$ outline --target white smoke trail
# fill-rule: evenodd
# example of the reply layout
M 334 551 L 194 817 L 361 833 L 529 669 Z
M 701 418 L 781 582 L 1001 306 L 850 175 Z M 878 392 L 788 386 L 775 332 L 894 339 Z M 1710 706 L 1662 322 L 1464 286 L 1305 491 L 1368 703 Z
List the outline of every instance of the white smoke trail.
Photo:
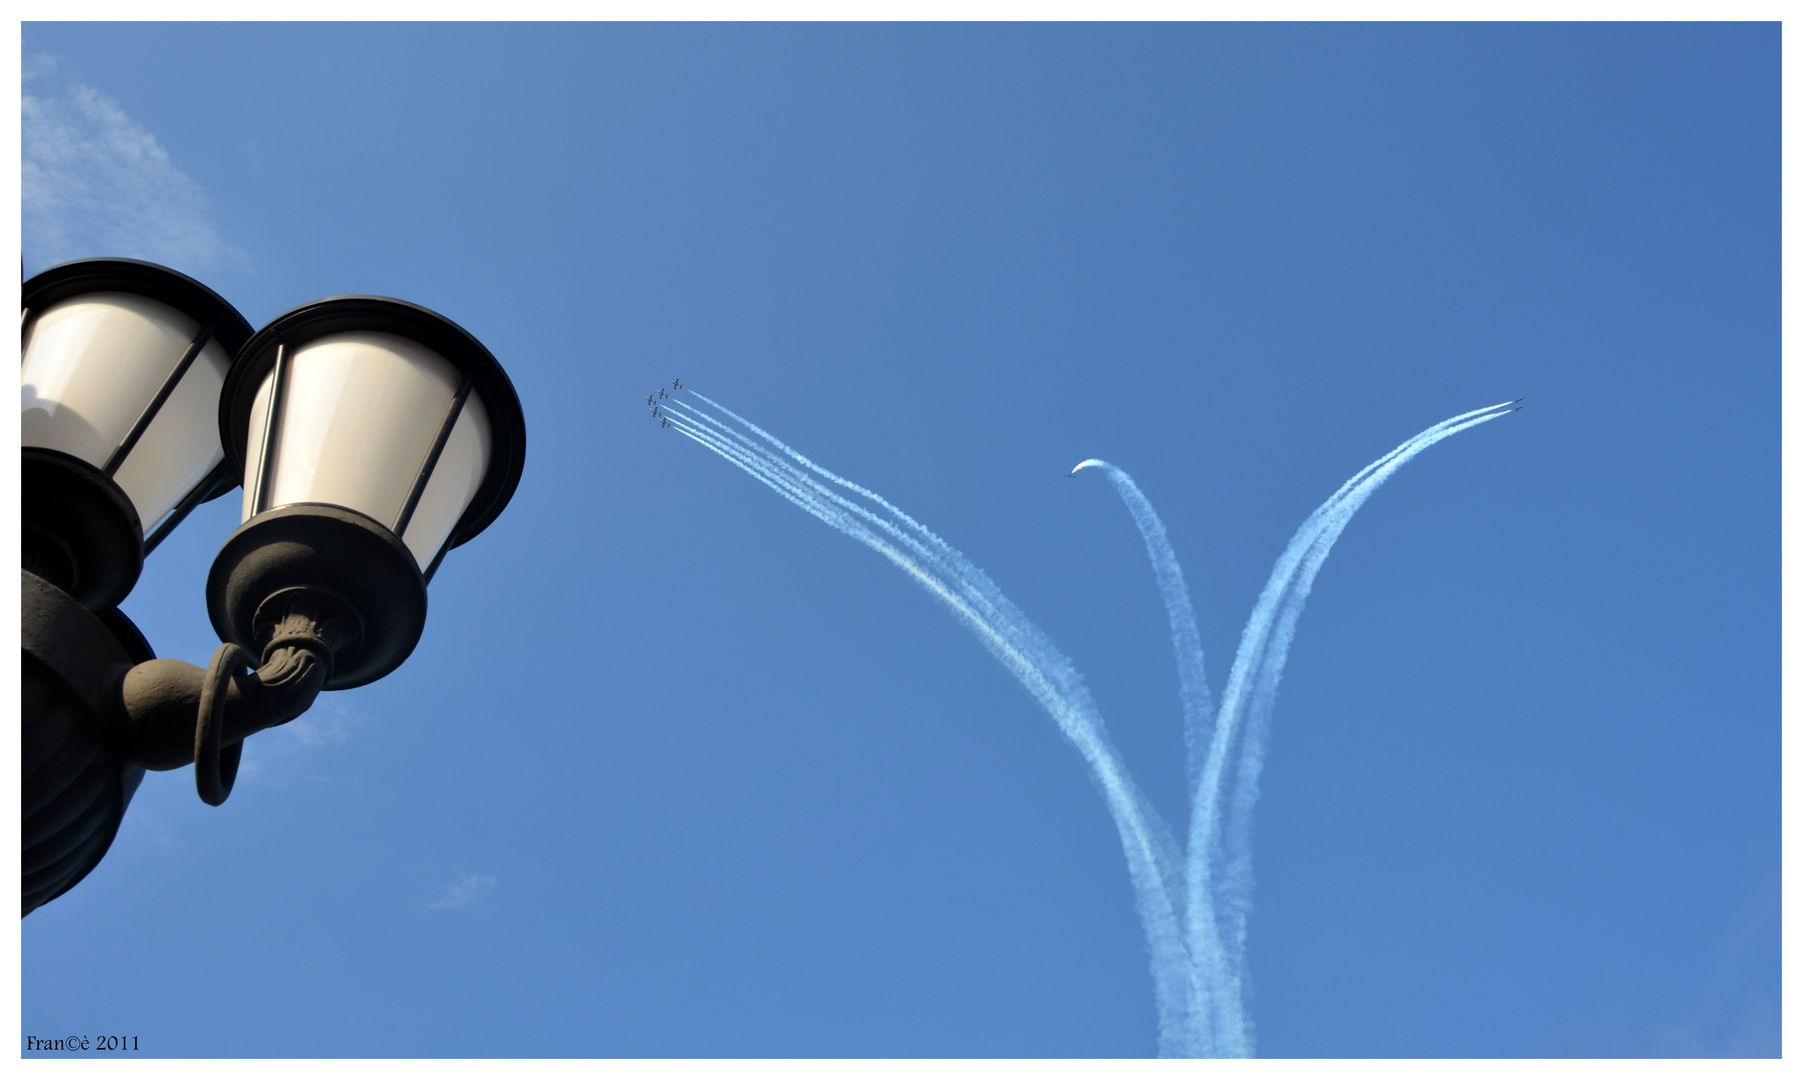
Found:
M 1160 1051 L 1165 1056 L 1192 1056 L 1207 1050 L 1193 1045 L 1189 1003 L 1196 994 L 1188 982 L 1194 967 L 1184 949 L 1180 914 L 1184 909 L 1182 863 L 1172 833 L 1132 781 L 1079 674 L 1067 658 L 964 556 L 910 517 L 868 491 L 817 466 L 763 430 L 711 402 L 783 454 L 840 487 L 866 497 L 898 519 L 887 521 L 846 499 L 693 406 L 669 412 L 673 427 L 735 464 L 817 518 L 884 555 L 948 607 L 1051 716 L 1085 760 L 1119 830 L 1149 947 L 1160 1018 Z M 870 527 L 872 523 L 902 543 L 892 543 Z
M 1437 441 L 1512 412 L 1512 402 L 1466 413 L 1428 428 L 1356 474 L 1306 520 L 1277 562 L 1246 627 L 1223 698 L 1202 783 L 1193 804 L 1188 859 L 1190 899 L 1188 930 L 1191 937 L 1219 935 L 1223 943 L 1222 967 L 1208 980 L 1222 988 L 1215 1015 L 1216 1042 L 1228 1056 L 1252 1056 L 1255 1046 L 1249 1007 L 1245 951 L 1252 892 L 1251 827 L 1272 708 L 1297 622 L 1315 578 L 1337 538 L 1360 507 L 1398 469 Z M 1227 760 L 1237 735 L 1241 738 L 1231 804 L 1222 799 Z
M 1075 689 L 1079 704 L 1088 697 L 1074 668 L 983 574 L 954 549 L 898 511 L 899 516 L 930 538 L 934 551 L 905 536 L 900 538 L 951 579 L 963 602 L 948 600 L 956 613 L 976 619 L 976 613 L 964 611 L 965 603 L 995 615 L 1002 630 L 1012 632 L 1009 636 L 1026 639 L 1041 654 L 1049 652 L 1053 671 L 1069 672 L 1064 682 Z M 709 430 L 704 433 L 688 428 L 684 433 L 709 445 L 795 501 L 808 498 L 805 508 L 828 523 L 869 544 L 872 540 L 865 531 L 830 507 L 822 505 L 821 500 L 830 501 L 898 536 L 892 525 L 822 487 L 744 442 L 724 427 L 701 414 L 694 419 Z M 1105 730 L 1091 701 L 1085 711 L 1093 715 L 1090 724 L 1106 743 Z M 1174 840 L 1161 845 L 1166 848 L 1164 862 L 1176 867 Z M 996 619 L 984 619 L 988 625 L 975 628 L 984 639 L 996 630 Z M 809 463 L 810 468 L 851 488 L 855 486 Z M 763 432 L 765 438 L 800 461 L 807 461 Z M 808 496 L 801 496 L 797 483 L 808 488 Z M 1109 771 L 1124 775 L 1124 770 L 1117 765 Z M 886 545 L 872 544 L 888 556 Z M 1086 741 L 1079 732 L 1072 736 L 1081 743 Z M 919 570 L 908 563 L 903 569 Z M 1011 659 L 1000 657 L 1012 668 Z M 1157 825 L 1168 833 L 1160 820 Z M 1031 642 L 1036 635 L 1041 641 Z
M 938 563 L 944 562 L 943 552 L 956 552 L 922 526 L 874 496 L 872 498 L 891 510 L 911 528 L 905 529 L 826 489 L 787 463 L 774 459 L 754 446 L 747 446 L 745 451 L 734 451 L 742 456 L 748 453 L 758 466 L 790 478 L 790 483 L 799 483 L 834 505 L 889 534 L 925 559 Z M 741 436 L 698 411 L 692 416 L 677 406 L 676 411 L 670 414 L 673 421 L 688 420 L 704 429 L 714 438 L 736 446 L 744 444 Z M 972 593 L 967 597 L 993 620 L 1001 614 L 984 594 Z M 816 472 L 838 479 L 791 451 L 792 455 Z M 746 422 L 747 427 L 764 435 L 765 439 L 774 442 L 773 438 Z M 840 481 L 844 486 L 863 492 L 855 485 Z M 737 464 L 742 464 L 738 457 L 728 457 Z
M 1169 828 L 1135 785 L 1075 667 L 982 571 L 929 529 L 870 490 L 828 471 L 716 401 L 693 394 L 737 422 L 744 432 L 690 405 L 666 404 L 672 427 L 739 467 L 801 509 L 885 556 L 947 607 L 1044 708 L 1083 757 L 1119 830 L 1149 947 L 1159 1019 L 1161 1056 L 1251 1056 L 1254 1046 L 1247 996 L 1246 933 L 1251 901 L 1251 824 L 1274 699 L 1298 620 L 1316 576 L 1337 538 L 1363 503 L 1401 466 L 1441 439 L 1508 413 L 1508 404 L 1466 413 L 1431 427 L 1357 473 L 1307 519 L 1279 559 L 1247 625 L 1213 727 L 1201 647 L 1188 591 L 1161 519 L 1129 475 L 1101 459 L 1088 459 L 1071 471 L 1099 467 L 1109 476 L 1142 533 L 1171 625 L 1190 768 L 1192 809 L 1187 857 L 1179 852 Z M 847 498 L 833 487 L 874 504 L 875 509 Z M 1231 774 L 1232 799 L 1223 797 Z
M 1184 737 L 1189 750 L 1189 781 L 1192 797 L 1200 779 L 1213 725 L 1213 701 L 1207 681 L 1199 633 L 1189 591 L 1161 518 L 1128 472 L 1100 459 L 1088 459 L 1074 467 L 1071 475 L 1086 468 L 1101 468 L 1121 496 L 1142 536 L 1171 628 L 1172 648 L 1179 675 L 1179 693 L 1184 722 Z
M 1213 727 L 1213 705 L 1206 677 L 1204 656 L 1189 590 L 1161 518 L 1128 472 L 1104 460 L 1091 458 L 1077 464 L 1069 475 L 1091 468 L 1099 468 L 1112 483 L 1140 531 L 1171 628 L 1172 648 L 1177 668 L 1187 760 L 1188 793 L 1193 803 L 1199 794 Z M 1192 1042 L 1209 1050 L 1204 1056 L 1214 1056 L 1219 1047 L 1212 1017 L 1217 1014 L 1224 989 L 1216 979 L 1223 966 L 1223 947 L 1211 917 L 1202 926 L 1186 911 L 1186 938 L 1195 971 L 1191 980 L 1196 998 L 1191 1002 Z M 1212 902 L 1205 891 L 1202 900 L 1206 906 Z M 1192 896 L 1189 903 L 1193 910 L 1197 899 Z M 1196 887 L 1193 874 L 1187 885 Z

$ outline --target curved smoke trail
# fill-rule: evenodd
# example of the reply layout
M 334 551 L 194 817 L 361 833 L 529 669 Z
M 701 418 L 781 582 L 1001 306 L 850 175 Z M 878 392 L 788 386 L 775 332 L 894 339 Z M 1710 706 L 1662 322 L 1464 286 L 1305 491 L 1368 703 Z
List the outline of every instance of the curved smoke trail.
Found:
M 1140 531 L 1171 628 L 1172 648 L 1177 668 L 1187 760 L 1188 792 L 1193 802 L 1199 795 L 1214 723 L 1212 697 L 1207 683 L 1203 652 L 1190 594 L 1164 525 L 1149 500 L 1126 471 L 1102 459 L 1091 458 L 1077 464 L 1069 475 L 1096 467 L 1110 480 Z M 1185 933 L 1193 965 L 1191 1013 L 1193 1029 L 1191 1037 L 1199 1056 L 1219 1056 L 1222 1048 L 1213 1018 L 1219 1011 L 1224 987 L 1218 982 L 1224 959 L 1222 942 L 1211 917 L 1199 924 L 1194 911 L 1198 896 L 1209 906 L 1209 879 L 1191 874 L 1186 889 L 1203 891 L 1190 894 Z
M 1222 936 L 1225 948 L 1219 1036 L 1231 1056 L 1252 1056 L 1254 1049 L 1245 954 L 1253 881 L 1251 867 L 1252 812 L 1256 803 L 1273 704 L 1298 621 L 1316 576 L 1337 539 L 1363 504 L 1390 476 L 1424 450 L 1449 436 L 1509 414 L 1514 401 L 1457 416 L 1428 428 L 1356 474 L 1306 520 L 1279 559 L 1247 625 L 1223 699 L 1203 786 L 1192 811 L 1190 846 L 1190 888 L 1196 888 L 1198 864 L 1220 863 L 1212 913 L 1204 912 L 1191 894 L 1191 926 L 1205 921 Z M 1229 745 L 1243 726 L 1231 804 L 1221 797 Z
M 1192 796 L 1199 781 L 1213 726 L 1213 701 L 1207 681 L 1199 633 L 1189 591 L 1163 522 L 1129 473 L 1101 459 L 1088 459 L 1073 468 L 1071 475 L 1088 468 L 1101 468 L 1121 496 L 1142 536 L 1171 628 L 1173 653 L 1177 668 L 1186 744 L 1189 748 L 1189 782 Z
M 883 555 L 945 605 L 1044 708 L 1083 757 L 1118 828 L 1149 949 L 1159 1018 L 1161 1056 L 1252 1056 L 1253 1036 L 1247 999 L 1246 933 L 1251 904 L 1251 824 L 1276 692 L 1301 613 L 1320 567 L 1354 514 L 1393 473 L 1420 452 L 1448 436 L 1505 415 L 1516 402 L 1462 414 L 1427 429 L 1357 473 L 1307 519 L 1280 556 L 1243 632 L 1234 665 L 1213 724 L 1199 635 L 1186 584 L 1161 520 L 1129 474 L 1100 459 L 1087 459 L 1071 472 L 1098 467 L 1109 477 L 1141 531 L 1171 626 L 1187 744 L 1192 807 L 1187 853 L 1179 851 L 1169 827 L 1136 788 L 1077 669 L 978 567 L 926 527 L 873 492 L 818 465 L 720 403 L 694 393 L 744 430 L 691 406 L 670 402 L 669 425 L 737 466 L 798 507 Z M 875 510 L 840 494 L 843 490 L 874 505 Z
M 1194 1026 L 1189 1015 L 1191 963 L 1184 948 L 1180 917 L 1184 909 L 1182 863 L 1173 834 L 1133 782 L 1084 683 L 1069 659 L 962 554 L 887 502 L 809 461 L 756 426 L 734 417 L 772 447 L 805 467 L 805 473 L 693 406 L 669 412 L 674 428 L 724 457 L 819 519 L 882 554 L 944 603 L 1047 711 L 1086 761 L 1120 833 L 1149 949 L 1160 1016 L 1161 1054 L 1188 1057 L 1198 1052 L 1188 1037 Z M 888 520 L 820 485 L 810 472 L 872 500 L 900 520 Z

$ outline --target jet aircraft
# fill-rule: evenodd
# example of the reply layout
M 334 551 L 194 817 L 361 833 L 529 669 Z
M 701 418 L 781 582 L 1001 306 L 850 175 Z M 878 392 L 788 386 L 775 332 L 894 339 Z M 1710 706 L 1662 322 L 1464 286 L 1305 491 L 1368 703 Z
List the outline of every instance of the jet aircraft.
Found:
M 672 381 L 672 389 L 681 389 L 682 385 L 679 378 L 674 378 Z

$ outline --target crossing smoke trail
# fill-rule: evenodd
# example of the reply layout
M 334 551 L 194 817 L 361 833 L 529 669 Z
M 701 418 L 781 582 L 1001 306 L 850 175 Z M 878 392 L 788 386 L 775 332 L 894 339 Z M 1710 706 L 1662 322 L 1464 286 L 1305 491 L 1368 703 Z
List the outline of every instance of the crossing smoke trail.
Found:
M 1187 753 L 1188 787 L 1192 802 L 1199 797 L 1213 730 L 1212 703 L 1206 677 L 1203 652 L 1189 591 L 1162 520 L 1129 473 L 1103 460 L 1091 458 L 1072 468 L 1070 476 L 1089 468 L 1099 468 L 1116 489 L 1142 535 L 1171 628 L 1172 646 L 1179 677 L 1179 694 L 1183 717 L 1183 732 Z M 1195 1027 L 1189 1041 L 1204 1052 L 1197 1056 L 1226 1056 L 1226 1048 L 1214 1017 L 1221 1011 L 1223 958 L 1221 940 L 1215 929 L 1206 875 L 1199 882 L 1192 873 L 1186 883 L 1188 889 L 1202 888 L 1203 920 L 1196 919 L 1197 895 L 1192 893 L 1185 917 L 1185 935 L 1193 968 L 1190 981 L 1191 997 L 1187 1010 Z
M 1179 674 L 1179 692 L 1184 721 L 1184 736 L 1189 752 L 1189 773 L 1192 794 L 1200 778 L 1212 728 L 1212 702 L 1205 672 L 1199 634 L 1189 592 L 1162 520 L 1128 473 L 1101 459 L 1087 459 L 1072 469 L 1071 476 L 1087 468 L 1100 468 L 1114 485 L 1142 535 L 1171 627 L 1173 650 Z
M 1182 862 L 1172 832 L 1132 781 L 1076 668 L 982 571 L 932 532 L 873 493 L 827 471 L 712 399 L 693 394 L 738 424 L 723 421 L 690 404 L 664 405 L 672 427 L 725 458 L 820 520 L 883 554 L 952 611 L 1052 717 L 1089 767 L 1120 834 L 1148 946 L 1160 1021 L 1160 1054 L 1167 1056 L 1200 1056 L 1210 1049 L 1193 1045 L 1188 1005 L 1195 995 L 1188 983 L 1194 968 L 1185 953 L 1180 926 L 1184 908 Z M 865 498 L 867 506 L 847 498 L 834 488 Z
M 1441 439 L 1515 411 L 1519 400 L 1459 415 L 1430 427 L 1359 472 L 1305 520 L 1280 558 L 1247 624 L 1199 776 L 1194 783 L 1187 866 L 1188 906 L 1185 934 L 1198 971 L 1192 981 L 1207 996 L 1191 1008 L 1199 1023 L 1211 1028 L 1206 1040 L 1223 1056 L 1250 1057 L 1254 1052 L 1245 951 L 1252 886 L 1250 851 L 1252 811 L 1257 798 L 1271 711 L 1297 623 L 1315 577 L 1337 538 L 1363 503 L 1401 466 Z M 1172 577 L 1160 564 L 1174 561 L 1162 526 L 1144 495 L 1122 469 L 1091 458 L 1071 471 L 1100 466 L 1114 483 L 1144 536 L 1173 626 L 1173 647 L 1198 669 L 1203 665 L 1199 641 L 1177 629 L 1180 609 L 1187 614 L 1191 608 L 1179 576 Z M 1232 802 L 1223 807 L 1223 785 L 1236 735 L 1239 739 Z M 1193 768 L 1198 755 L 1192 742 L 1189 757 Z M 1186 733 L 1196 729 L 1186 710 Z M 1186 661 L 1179 656 L 1180 682 Z
M 1218 1042 L 1228 1056 L 1250 1057 L 1255 1051 L 1245 953 L 1252 892 L 1251 852 L 1252 819 L 1273 705 L 1296 625 L 1315 578 L 1336 540 L 1365 501 L 1397 470 L 1427 448 L 1452 435 L 1514 412 L 1520 399 L 1459 415 L 1426 429 L 1356 474 L 1306 520 L 1277 562 L 1244 631 L 1218 715 L 1202 785 L 1192 806 L 1188 884 L 1193 890 L 1218 860 L 1219 874 L 1201 886 L 1209 899 L 1190 901 L 1189 928 L 1193 935 L 1205 926 L 1219 935 L 1224 947 L 1223 965 L 1216 979 L 1220 992 L 1215 1020 Z M 1222 786 L 1230 747 L 1237 733 L 1241 735 L 1231 803 L 1224 801 Z
M 1120 834 L 1151 958 L 1161 1057 L 1250 1057 L 1255 1046 L 1247 999 L 1246 932 L 1251 903 L 1251 821 L 1276 691 L 1303 606 L 1328 553 L 1359 507 L 1399 468 L 1435 442 L 1513 411 L 1519 401 L 1466 413 L 1430 427 L 1356 474 L 1306 520 L 1278 560 L 1245 630 L 1214 722 L 1200 641 L 1186 584 L 1161 520 L 1129 474 L 1104 461 L 1089 458 L 1074 469 L 1099 468 L 1110 478 L 1142 534 L 1170 623 L 1187 744 L 1192 807 L 1187 852 L 1180 852 L 1170 829 L 1133 782 L 1079 673 L 1048 637 L 1005 597 L 985 573 L 925 526 L 866 488 L 833 474 L 711 398 L 690 394 L 728 417 L 723 421 L 689 402 L 655 402 L 652 415 L 764 483 L 793 504 L 885 556 L 947 607 L 1047 711 L 1087 764 Z

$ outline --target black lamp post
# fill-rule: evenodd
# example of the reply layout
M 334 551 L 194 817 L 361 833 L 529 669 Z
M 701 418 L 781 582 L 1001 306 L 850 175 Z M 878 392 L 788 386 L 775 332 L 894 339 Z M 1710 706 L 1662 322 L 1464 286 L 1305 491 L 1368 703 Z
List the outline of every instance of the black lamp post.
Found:
M 25 361 L 23 914 L 70 889 L 103 858 L 143 771 L 194 765 L 198 794 L 215 806 L 230 794 L 245 737 L 301 715 L 322 689 L 347 689 L 379 679 L 407 659 L 424 629 L 428 583 L 448 550 L 475 536 L 505 509 L 524 467 L 524 421 L 514 389 L 494 357 L 466 331 L 423 307 L 380 297 L 338 297 L 295 308 L 255 334 L 218 296 L 172 270 L 123 260 L 87 260 L 47 270 L 24 284 Z M 159 658 L 115 606 L 129 592 L 145 554 L 196 505 L 241 483 L 245 488 L 242 525 L 224 542 L 205 583 L 209 615 L 223 642 L 207 669 Z M 145 517 L 160 522 L 147 538 L 138 525 Z

